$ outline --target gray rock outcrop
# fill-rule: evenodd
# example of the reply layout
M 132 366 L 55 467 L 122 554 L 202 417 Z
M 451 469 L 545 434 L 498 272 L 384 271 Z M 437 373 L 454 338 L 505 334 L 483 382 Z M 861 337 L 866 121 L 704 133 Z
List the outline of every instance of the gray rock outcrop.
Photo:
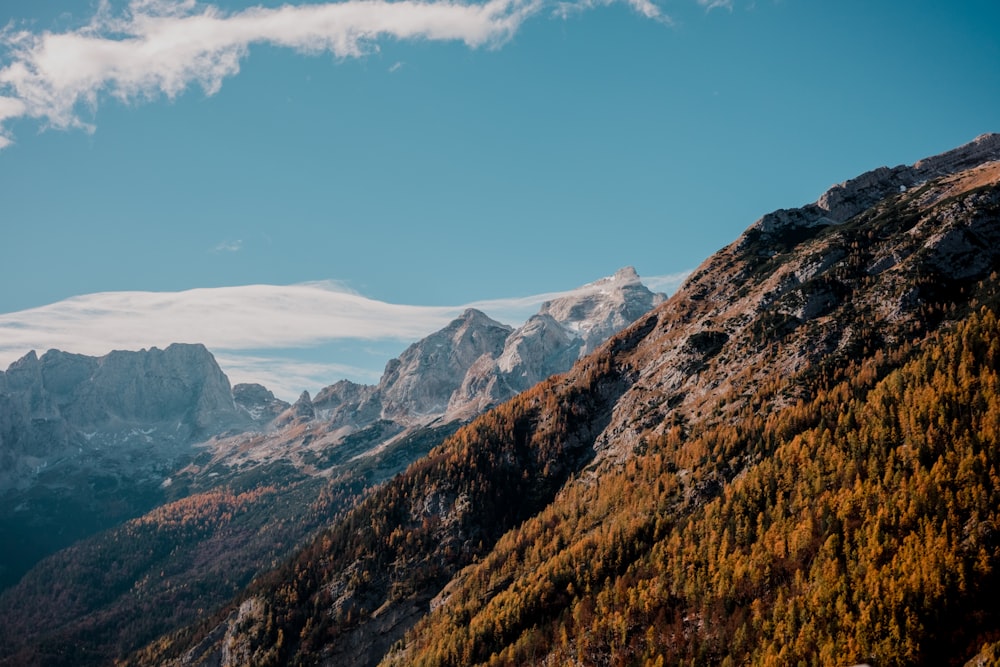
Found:
M 232 392 L 235 403 L 246 412 L 254 423 L 260 425 L 266 425 L 291 406 L 286 402 L 275 397 L 273 393 L 262 385 L 254 383 L 242 383 L 234 386 Z
M 397 359 L 389 362 L 379 386 L 383 418 L 400 421 L 444 413 L 453 394 L 461 385 L 467 371 L 482 356 L 496 357 L 513 329 L 491 319 L 476 309 L 467 309 L 461 317 L 453 321 L 445 328 L 412 345 Z
M 972 167 L 1000 159 L 1000 134 L 992 133 L 981 135 L 967 144 L 941 154 L 921 160 L 912 165 L 902 165 L 890 168 L 883 166 L 831 187 L 814 203 L 795 209 L 781 209 L 764 216 L 751 226 L 740 240 L 746 243 L 760 234 L 772 235 L 793 227 L 806 228 L 827 224 L 840 224 L 867 210 L 890 195 L 918 186 L 933 178 L 955 174 Z

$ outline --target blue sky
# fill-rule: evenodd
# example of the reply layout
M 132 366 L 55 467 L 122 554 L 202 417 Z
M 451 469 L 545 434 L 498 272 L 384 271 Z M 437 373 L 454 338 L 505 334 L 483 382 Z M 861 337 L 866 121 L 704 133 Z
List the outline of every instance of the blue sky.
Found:
M 388 304 L 445 308 L 567 290 L 633 264 L 642 276 L 671 276 L 693 268 L 767 211 L 812 202 L 829 186 L 875 167 L 911 162 L 1000 129 L 1000 5 L 995 2 L 740 0 L 603 1 L 499 0 L 489 3 L 260 2 L 0 0 L 0 145 L 0 216 L 4 251 L 0 269 L 0 314 L 12 315 L 74 297 L 111 292 L 167 292 L 252 285 L 290 286 L 319 281 Z M 367 337 L 371 361 L 347 350 L 343 367 L 377 367 L 410 334 Z M 323 346 L 312 345 L 311 360 L 339 344 L 339 333 Z

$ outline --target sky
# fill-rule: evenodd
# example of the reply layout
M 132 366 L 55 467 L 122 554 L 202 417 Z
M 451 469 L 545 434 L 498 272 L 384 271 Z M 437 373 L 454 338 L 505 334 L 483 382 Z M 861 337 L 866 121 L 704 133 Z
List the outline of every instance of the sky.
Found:
M 633 265 L 655 289 L 674 290 L 681 277 L 767 212 L 812 202 L 830 186 L 876 167 L 914 162 L 1000 129 L 1000 5 L 993 0 L 891 2 L 887 0 L 490 0 L 486 2 L 163 0 L 0 0 L 0 368 L 34 348 L 98 354 L 114 349 L 162 346 L 173 340 L 207 343 L 233 381 L 259 380 L 285 396 L 345 378 L 375 382 L 386 360 L 472 304 L 513 325 L 544 299 Z

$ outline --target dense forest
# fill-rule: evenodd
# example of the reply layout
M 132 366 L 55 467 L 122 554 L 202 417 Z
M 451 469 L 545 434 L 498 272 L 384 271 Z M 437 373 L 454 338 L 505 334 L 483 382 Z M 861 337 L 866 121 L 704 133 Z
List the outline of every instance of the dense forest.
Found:
M 312 664 L 323 658 L 347 664 L 366 664 L 378 659 L 389 647 L 384 638 L 394 638 L 426 610 L 428 591 L 438 590 L 462 567 L 484 556 L 502 534 L 542 510 L 572 475 L 587 463 L 592 452 L 582 444 L 593 441 L 596 415 L 606 413 L 622 388 L 606 359 L 594 363 L 574 383 L 556 379 L 539 385 L 463 428 L 400 475 L 367 497 L 286 563 L 255 581 L 244 593 L 238 611 L 228 608 L 196 627 L 159 640 L 123 664 L 164 664 L 181 658 L 183 650 L 211 633 L 228 616 L 251 641 L 234 641 L 224 649 L 224 664 Z
M 884 353 L 817 380 L 812 395 L 762 419 L 747 410 L 728 423 L 688 432 L 678 426 L 614 474 L 568 488 L 548 509 L 503 537 L 487 559 L 469 568 L 442 595 L 448 601 L 424 619 L 385 662 L 398 665 L 522 665 L 526 664 L 653 665 L 671 664 L 846 665 L 868 659 L 878 665 L 961 664 L 1000 631 L 995 601 L 1000 591 L 1000 438 L 1000 328 L 995 312 L 984 309 L 946 334 Z M 698 489 L 736 455 L 754 462 L 706 504 L 697 502 Z

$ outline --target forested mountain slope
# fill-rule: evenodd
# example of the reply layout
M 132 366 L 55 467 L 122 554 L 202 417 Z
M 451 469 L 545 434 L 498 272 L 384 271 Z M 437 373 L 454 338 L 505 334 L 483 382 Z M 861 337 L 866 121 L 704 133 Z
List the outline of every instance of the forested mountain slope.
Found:
M 1000 255 L 1000 136 L 987 135 L 964 147 L 909 167 L 877 170 L 835 187 L 812 206 L 767 215 L 730 246 L 711 257 L 673 298 L 573 367 L 471 423 L 342 517 L 292 560 L 251 585 L 231 606 L 198 626 L 153 643 L 126 664 L 623 664 L 851 664 L 869 658 L 881 664 L 960 664 L 1000 636 L 1000 622 L 991 602 L 996 593 L 998 480 L 998 266 Z
M 944 333 L 825 372 L 804 386 L 812 396 L 763 416 L 748 403 L 731 423 L 687 429 L 676 426 L 623 466 L 588 484 L 571 484 L 546 510 L 505 535 L 483 561 L 466 569 L 432 603 L 434 610 L 385 661 L 385 665 L 670 664 L 850 665 L 867 660 L 879 665 L 959 665 L 997 637 L 1000 551 L 1000 324 L 993 309 L 984 307 Z M 752 460 L 734 476 L 726 463 L 737 456 Z

